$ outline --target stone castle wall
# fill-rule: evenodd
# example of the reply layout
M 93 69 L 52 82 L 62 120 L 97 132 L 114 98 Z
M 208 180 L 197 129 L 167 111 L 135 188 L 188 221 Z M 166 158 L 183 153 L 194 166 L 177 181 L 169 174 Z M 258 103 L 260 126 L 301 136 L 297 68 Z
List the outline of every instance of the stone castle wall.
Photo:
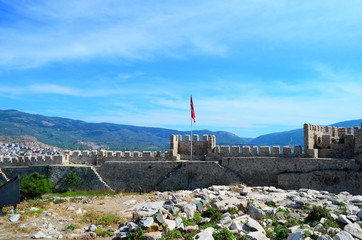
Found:
M 30 157 L 26 156 L 14 157 L 6 157 L 0 158 L 0 167 L 7 166 L 21 166 L 42 165 L 50 165 L 63 164 L 67 164 L 69 163 L 64 155 L 47 155 L 43 156 L 34 156 Z
M 234 145 L 236 146 L 224 145 L 220 146 L 216 144 L 216 137 L 213 135 L 203 135 L 202 140 L 199 140 L 199 135 L 193 135 L 192 147 L 193 151 L 193 160 L 220 160 L 224 157 L 235 157 L 258 156 L 263 157 L 267 156 L 278 157 L 299 157 L 303 156 L 302 147 L 300 146 L 291 147 L 289 146 L 271 146 L 242 146 Z M 190 135 L 185 135 L 184 141 L 181 135 L 172 135 L 171 140 L 169 156 L 169 160 L 190 160 L 190 154 L 191 146 Z
M 346 128 L 342 127 L 322 126 L 315 125 L 309 124 L 304 124 L 304 150 L 307 157 L 320 158 L 355 158 L 355 145 L 356 137 L 359 138 L 359 135 L 356 136 L 355 133 L 360 131 L 360 127 L 352 127 Z

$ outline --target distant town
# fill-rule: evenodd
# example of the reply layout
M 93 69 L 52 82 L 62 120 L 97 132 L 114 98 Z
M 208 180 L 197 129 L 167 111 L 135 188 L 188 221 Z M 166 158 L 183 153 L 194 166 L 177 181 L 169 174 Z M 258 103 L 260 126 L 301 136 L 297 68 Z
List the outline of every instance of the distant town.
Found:
M 62 154 L 63 154 L 63 150 L 62 149 L 37 142 L 24 142 L 20 143 L 4 143 L 0 145 L 0 158 L 5 157 L 31 156 L 53 155 Z

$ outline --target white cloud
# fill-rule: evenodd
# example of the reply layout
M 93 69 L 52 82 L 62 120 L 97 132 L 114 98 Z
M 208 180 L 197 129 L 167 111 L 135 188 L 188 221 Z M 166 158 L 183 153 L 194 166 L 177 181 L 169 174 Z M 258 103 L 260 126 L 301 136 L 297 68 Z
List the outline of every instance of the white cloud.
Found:
M 169 3 L 154 1 L 149 2 L 103 1 L 73 1 L 66 0 L 57 2 L 42 1 L 32 2 L 18 1 L 10 3 L 20 16 L 18 21 L 12 20 L 0 27 L 0 65 L 31 67 L 50 62 L 77 59 L 94 59 L 107 56 L 113 56 L 129 59 L 151 59 L 158 56 L 179 57 L 200 54 L 224 56 L 232 52 L 234 47 L 243 47 L 246 51 L 251 42 L 263 40 L 270 43 L 315 44 L 319 46 L 327 45 L 358 46 L 361 32 L 356 30 L 362 22 L 360 15 L 362 5 L 357 1 L 314 1 L 292 2 L 284 0 L 268 1 L 198 1 L 186 1 Z

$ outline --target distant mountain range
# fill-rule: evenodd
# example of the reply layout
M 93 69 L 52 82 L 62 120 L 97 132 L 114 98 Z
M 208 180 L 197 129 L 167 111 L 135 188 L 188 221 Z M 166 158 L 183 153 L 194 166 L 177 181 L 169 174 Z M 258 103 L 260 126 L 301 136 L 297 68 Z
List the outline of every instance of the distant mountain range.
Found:
M 36 114 L 31 114 L 22 112 L 15 110 L 0 110 L 0 139 L 17 141 L 34 137 L 40 142 L 50 145 L 66 149 L 93 149 L 102 148 L 116 150 L 169 150 L 170 135 L 174 134 L 183 135 L 190 134 L 190 132 L 160 128 L 146 127 L 106 123 L 88 123 L 83 121 L 57 117 L 49 117 Z M 232 145 L 237 144 L 243 144 L 249 142 L 251 138 L 241 138 L 236 135 L 229 132 L 222 131 L 194 130 L 192 134 L 199 134 L 201 139 L 203 134 L 214 135 L 216 136 L 218 144 Z
M 169 129 L 126 125 L 106 123 L 88 123 L 83 121 L 57 117 L 49 117 L 36 114 L 31 114 L 22 112 L 15 110 L 0 110 L 0 141 L 28 141 L 35 138 L 38 141 L 49 145 L 67 149 L 97 149 L 101 148 L 115 150 L 169 150 L 170 135 L 174 134 L 181 135 L 191 134 L 189 131 L 180 131 Z M 243 145 L 247 144 L 254 145 L 278 145 L 282 146 L 289 145 L 303 145 L 303 128 L 282 132 L 271 133 L 254 138 L 243 138 L 229 132 L 223 131 L 193 130 L 193 134 L 199 134 L 201 139 L 204 134 L 216 136 L 218 145 Z M 347 127 L 360 126 L 362 119 L 331 124 L 331 126 L 342 127 Z

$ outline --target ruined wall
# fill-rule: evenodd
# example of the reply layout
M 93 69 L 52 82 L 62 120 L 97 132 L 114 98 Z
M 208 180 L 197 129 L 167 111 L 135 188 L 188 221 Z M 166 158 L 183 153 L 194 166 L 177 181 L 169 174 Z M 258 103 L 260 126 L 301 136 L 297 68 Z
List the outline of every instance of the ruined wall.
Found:
M 304 150 L 307 157 L 320 158 L 354 158 L 355 132 L 361 128 L 357 127 L 341 128 L 342 127 L 321 126 L 309 124 L 304 124 Z

